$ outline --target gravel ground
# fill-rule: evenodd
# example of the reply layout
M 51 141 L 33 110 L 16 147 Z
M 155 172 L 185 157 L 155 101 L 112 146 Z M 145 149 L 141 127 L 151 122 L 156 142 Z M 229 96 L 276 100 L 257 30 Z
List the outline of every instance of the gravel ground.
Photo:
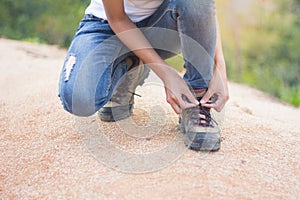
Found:
M 136 98 L 136 104 L 133 116 L 129 119 L 116 123 L 103 123 L 95 116 L 87 118 L 77 118 L 64 111 L 57 97 L 57 89 L 59 73 L 66 51 L 53 46 L 38 45 L 4 39 L 0 39 L 0 193 L 1 199 L 171 199 L 300 199 L 300 110 L 285 104 L 263 93 L 246 86 L 230 83 L 231 98 L 227 105 L 225 112 L 216 117 L 225 118 L 222 128 L 222 149 L 214 153 L 203 153 L 187 150 L 183 144 L 183 137 L 176 129 L 177 117 L 166 103 L 162 85 L 153 74 L 143 87 L 138 88 L 138 92 L 144 98 Z

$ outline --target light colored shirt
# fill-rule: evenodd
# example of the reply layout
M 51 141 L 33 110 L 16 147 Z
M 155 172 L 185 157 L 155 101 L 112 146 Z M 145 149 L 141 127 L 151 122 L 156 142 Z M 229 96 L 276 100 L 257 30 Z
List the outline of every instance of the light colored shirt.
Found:
M 152 15 L 157 9 L 161 4 L 164 0 L 124 0 L 124 4 L 125 12 L 128 16 L 133 22 L 138 22 Z M 91 14 L 99 18 L 107 19 L 107 18 L 102 1 L 103 0 L 91 0 L 90 4 L 87 8 L 85 12 L 87 14 Z

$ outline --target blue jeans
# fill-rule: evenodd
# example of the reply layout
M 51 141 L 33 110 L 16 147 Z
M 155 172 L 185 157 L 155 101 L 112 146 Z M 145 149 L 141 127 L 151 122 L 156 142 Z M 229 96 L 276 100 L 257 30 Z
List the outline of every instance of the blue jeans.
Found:
M 102 107 L 110 100 L 118 82 L 127 71 L 128 67 L 126 62 L 126 58 L 134 55 L 114 34 L 107 21 L 88 14 L 82 19 L 70 46 L 68 51 L 60 77 L 59 90 L 59 95 L 65 110 L 79 116 L 88 116 L 93 114 Z M 207 88 L 213 72 L 215 47 L 216 46 L 215 4 L 214 0 L 165 0 L 153 15 L 142 21 L 135 24 L 141 29 L 153 47 L 162 58 L 166 59 L 178 53 L 182 52 L 185 63 L 186 73 L 184 76 L 185 81 L 194 89 Z

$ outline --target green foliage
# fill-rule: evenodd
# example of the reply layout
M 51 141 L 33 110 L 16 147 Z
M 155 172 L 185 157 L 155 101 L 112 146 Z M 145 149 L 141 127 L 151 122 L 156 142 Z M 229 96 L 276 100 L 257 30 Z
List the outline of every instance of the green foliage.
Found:
M 223 35 L 224 50 L 227 63 L 229 78 L 236 81 L 246 83 L 265 91 L 283 100 L 296 106 L 300 105 L 300 37 L 300 0 L 274 0 L 270 1 L 252 2 L 251 8 L 249 13 L 238 13 L 238 11 L 232 12 L 236 15 L 227 18 L 224 21 L 226 27 L 222 29 L 228 30 Z M 235 23 L 228 23 L 228 19 L 234 19 Z
M 19 39 L 23 38 L 30 35 L 33 33 L 34 27 L 34 23 L 30 23 L 30 20 L 35 18 L 41 15 L 46 9 L 41 1 L 36 1 L 36 2 L 29 0 L 16 1 L 10 0 L 0 0 L 1 4 L 0 9 L 0 16 L 1 20 L 0 23 L 1 35 L 7 36 L 12 38 Z
M 217 1 L 218 13 L 222 31 L 223 46 L 227 64 L 229 78 L 234 81 L 246 83 L 269 93 L 279 98 L 296 106 L 300 106 L 300 0 L 221 0 Z M 39 43 L 57 44 L 64 47 L 68 46 L 90 0 L 24 0 L 20 1 L 10 0 L 0 0 L 0 36 L 15 39 L 19 39 Z M 183 63 L 182 56 L 180 55 L 166 61 L 179 71 L 183 70 Z
M 0 36 L 6 37 L 14 39 L 35 38 L 35 41 L 39 41 L 46 42 L 50 44 L 57 44 L 61 46 L 68 46 L 71 40 L 79 21 L 83 16 L 85 8 L 89 2 L 88 0 L 66 0 L 62 1 L 56 0 L 45 0 L 41 1 L 37 0 L 24 0 L 20 1 L 8 0 L 0 0 L 0 31 L 1 29 Z
M 183 64 L 184 66 L 184 61 L 181 54 L 176 56 L 175 56 L 166 60 L 167 63 L 175 69 L 180 72 L 182 72 L 184 69 Z

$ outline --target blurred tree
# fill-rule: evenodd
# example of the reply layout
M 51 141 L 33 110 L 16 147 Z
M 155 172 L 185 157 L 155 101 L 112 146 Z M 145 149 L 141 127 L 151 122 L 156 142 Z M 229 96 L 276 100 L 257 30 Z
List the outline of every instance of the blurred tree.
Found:
M 59 44 L 62 46 L 67 46 L 69 45 L 75 31 L 81 18 L 83 18 L 85 8 L 89 2 L 88 0 L 66 0 L 62 1 L 54 0 L 48 0 L 48 6 L 52 9 L 49 9 L 38 19 L 36 21 L 35 31 L 39 33 L 40 36 L 50 44 Z
M 224 48 L 228 67 L 228 73 L 231 80 L 246 83 L 268 92 L 288 102 L 298 106 L 300 105 L 300 44 L 300 24 L 299 0 L 258 0 L 254 1 L 240 0 L 232 0 L 229 2 L 219 2 L 222 9 L 220 18 L 222 27 Z
M 43 1 L 21 0 L 23 1 L 5 0 L 0 0 L 0 30 L 1 30 L 0 34 L 9 37 L 20 39 L 34 34 L 34 28 L 35 24 L 32 23 L 34 19 L 39 17 L 48 8 Z
M 37 0 L 24 0 L 20 1 L 8 0 L 0 0 L 0 35 L 6 37 L 16 39 L 37 38 L 41 41 L 44 41 L 51 44 L 58 44 L 61 46 L 67 46 L 70 42 L 73 34 L 78 24 L 79 20 L 83 17 L 85 8 L 89 2 L 89 0 L 66 0 L 62 1 L 56 0 L 45 0 L 41 1 Z
M 229 79 L 239 82 L 247 83 L 295 105 L 300 106 L 300 0 L 217 0 L 218 14 L 221 26 L 224 50 L 228 69 Z M 84 10 L 91 0 L 45 0 L 41 1 L 37 0 L 24 0 L 20 1 L 10 0 L 0 0 L 0 36 L 16 39 L 25 39 L 32 38 L 36 41 L 40 41 L 67 47 L 71 40 L 80 20 L 84 14 Z M 179 56 L 168 61 L 181 70 L 182 60 Z

